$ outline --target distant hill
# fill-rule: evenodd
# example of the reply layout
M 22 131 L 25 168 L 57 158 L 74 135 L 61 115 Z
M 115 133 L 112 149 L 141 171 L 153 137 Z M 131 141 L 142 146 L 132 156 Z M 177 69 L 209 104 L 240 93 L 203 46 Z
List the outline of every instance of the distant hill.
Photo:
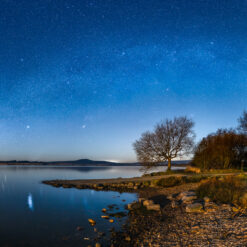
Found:
M 69 166 L 67 165 L 76 166 L 128 166 L 133 165 L 137 166 L 141 165 L 137 162 L 129 163 L 123 163 L 104 161 L 96 161 L 88 159 L 78 159 L 80 160 L 68 161 L 54 161 L 50 162 L 36 161 L 19 161 L 15 160 L 7 161 L 0 161 L 0 165 L 60 165 Z M 172 163 L 173 167 L 174 165 L 177 166 L 187 165 L 190 161 L 191 160 L 180 160 L 178 161 L 173 161 Z M 162 164 L 162 165 L 166 165 L 166 162 Z

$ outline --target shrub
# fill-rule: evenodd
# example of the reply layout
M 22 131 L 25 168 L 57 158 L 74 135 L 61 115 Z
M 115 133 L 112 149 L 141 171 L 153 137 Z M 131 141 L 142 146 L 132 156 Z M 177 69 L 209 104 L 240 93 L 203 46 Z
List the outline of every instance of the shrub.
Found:
M 247 156 L 246 148 L 247 144 L 247 135 L 237 133 L 233 130 L 223 130 L 219 129 L 216 133 L 208 135 L 207 137 L 203 138 L 201 142 L 197 145 L 192 162 L 193 165 L 201 168 L 206 170 L 213 169 L 224 169 L 235 168 L 239 169 L 243 163 L 243 160 L 246 160 Z
M 179 177 L 166 177 L 168 178 L 163 178 L 158 181 L 157 184 L 159 186 L 166 187 L 170 187 L 182 184 L 182 179 Z
M 195 183 L 199 182 L 203 179 L 208 178 L 205 176 L 180 176 L 182 177 L 175 176 L 171 176 L 169 177 L 160 179 L 157 181 L 156 179 L 156 185 L 163 187 L 171 187 L 184 184 L 187 183 Z
M 241 199 L 245 193 L 246 189 L 246 182 L 247 181 L 240 177 L 227 176 L 229 177 L 219 178 L 212 178 L 207 181 L 199 186 L 196 192 L 198 197 L 201 198 L 205 197 L 205 196 L 209 197 L 212 201 L 222 203 L 230 203 L 238 205 L 243 206 L 243 202 Z

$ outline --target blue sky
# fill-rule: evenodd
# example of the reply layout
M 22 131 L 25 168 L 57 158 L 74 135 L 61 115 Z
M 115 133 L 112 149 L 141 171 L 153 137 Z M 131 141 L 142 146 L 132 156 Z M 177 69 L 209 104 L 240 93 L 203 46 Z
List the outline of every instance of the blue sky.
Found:
M 16 0 L 5 0 L 1 3 L 0 16 L 0 30 L 1 34 L 0 51 L 0 159 L 65 160 L 84 158 L 124 161 L 135 161 L 135 155 L 131 144 L 146 130 L 151 130 L 155 124 L 163 119 L 182 115 L 186 115 L 194 120 L 197 140 L 219 128 L 236 127 L 238 118 L 247 105 L 247 21 L 247 1 L 208 1 L 179 1 L 169 0 L 165 1 L 95 0 L 76 1 L 70 0 L 36 0 L 32 1 Z

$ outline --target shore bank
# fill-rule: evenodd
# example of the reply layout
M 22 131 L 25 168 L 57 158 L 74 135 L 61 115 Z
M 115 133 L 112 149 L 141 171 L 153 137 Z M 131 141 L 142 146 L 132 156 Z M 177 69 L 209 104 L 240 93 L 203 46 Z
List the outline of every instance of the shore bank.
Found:
M 108 190 L 136 192 L 140 200 L 132 205 L 125 205 L 129 210 L 128 219 L 121 232 L 112 232 L 112 237 L 111 242 L 108 246 L 133 247 L 146 246 L 209 246 L 247 246 L 247 214 L 246 210 L 240 210 L 229 204 L 217 204 L 207 199 L 203 200 L 196 197 L 195 191 L 201 182 L 187 183 L 181 185 L 165 188 L 155 186 L 152 182 L 162 179 L 166 179 L 170 177 L 197 177 L 202 175 L 171 174 L 173 175 L 168 175 L 148 177 L 125 178 L 109 179 L 77 180 L 60 180 L 44 181 L 44 183 L 57 187 L 85 189 Z M 229 173 L 227 174 L 203 174 L 203 176 L 214 176 L 237 175 Z M 156 210 L 147 210 L 150 203 L 153 205 L 159 205 L 153 208 Z

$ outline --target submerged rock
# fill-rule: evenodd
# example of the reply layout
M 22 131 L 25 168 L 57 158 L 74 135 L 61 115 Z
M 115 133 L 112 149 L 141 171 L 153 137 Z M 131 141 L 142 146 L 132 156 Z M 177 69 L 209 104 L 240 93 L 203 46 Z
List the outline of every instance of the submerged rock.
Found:
M 97 222 L 92 219 L 88 219 L 89 223 L 93 226 L 96 224 L 96 223 Z
M 109 219 L 109 216 L 107 215 L 102 215 L 101 218 L 105 219 Z

